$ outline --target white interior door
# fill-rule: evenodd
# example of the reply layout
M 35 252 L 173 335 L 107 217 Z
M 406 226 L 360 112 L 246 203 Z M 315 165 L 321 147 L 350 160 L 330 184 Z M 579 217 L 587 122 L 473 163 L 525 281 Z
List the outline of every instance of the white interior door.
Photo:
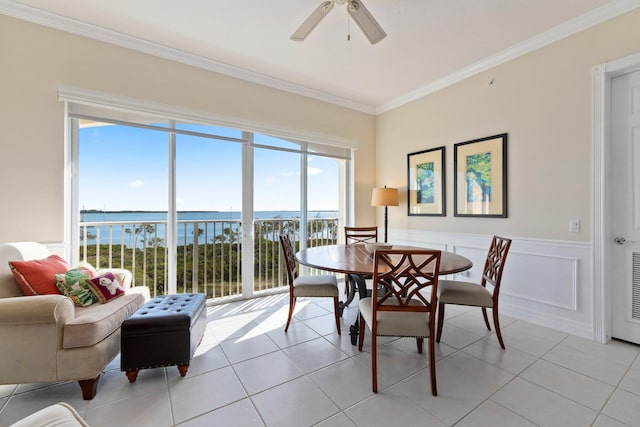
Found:
M 607 200 L 609 259 L 607 272 L 612 294 L 612 337 L 618 338 L 640 344 L 640 70 L 611 79 L 611 140 L 608 164 Z

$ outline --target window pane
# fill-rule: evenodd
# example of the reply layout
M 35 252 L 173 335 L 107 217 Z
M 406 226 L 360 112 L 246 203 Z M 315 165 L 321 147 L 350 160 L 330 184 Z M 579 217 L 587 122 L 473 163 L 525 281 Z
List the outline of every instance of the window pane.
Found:
M 168 133 L 132 127 L 94 123 L 86 123 L 79 131 L 79 190 L 81 259 L 86 260 L 98 268 L 126 268 L 133 272 L 134 285 L 149 286 L 152 295 L 163 294 L 165 290 L 165 250 L 168 197 Z M 153 257 L 154 263 L 147 262 Z
M 79 150 L 80 154 L 79 171 L 79 205 L 84 209 L 115 211 L 125 210 L 134 211 L 159 211 L 166 212 L 168 197 L 167 189 L 168 175 L 168 136 L 164 133 L 144 129 L 115 125 L 94 124 L 93 126 L 81 128 L 79 132 Z
M 176 139 L 176 198 L 178 214 L 177 243 L 177 284 L 178 292 L 204 292 L 210 298 L 242 294 L 240 267 L 241 241 L 240 215 L 242 207 L 242 144 L 199 137 L 177 134 Z M 199 126 L 200 131 L 210 131 L 209 127 Z M 191 131 L 196 128 L 189 126 Z
M 318 156 L 308 155 L 307 166 L 307 207 L 308 211 L 307 232 L 309 239 L 309 246 L 318 246 L 337 243 L 340 200 L 341 195 L 340 186 L 340 168 L 344 161 Z
M 283 264 L 280 259 L 279 235 L 283 233 L 289 234 L 295 246 L 299 238 L 300 222 L 300 168 L 301 154 L 255 148 L 254 153 L 254 249 L 256 259 L 254 263 L 254 291 L 261 291 L 285 286 L 286 275 Z

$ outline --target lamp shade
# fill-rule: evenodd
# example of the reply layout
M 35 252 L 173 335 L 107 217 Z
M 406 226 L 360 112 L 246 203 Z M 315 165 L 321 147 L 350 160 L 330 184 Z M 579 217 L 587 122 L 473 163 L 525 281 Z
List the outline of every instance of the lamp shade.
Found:
M 395 188 L 389 188 L 385 187 L 383 188 L 374 188 L 372 193 L 371 206 L 399 206 L 398 194 L 398 190 Z

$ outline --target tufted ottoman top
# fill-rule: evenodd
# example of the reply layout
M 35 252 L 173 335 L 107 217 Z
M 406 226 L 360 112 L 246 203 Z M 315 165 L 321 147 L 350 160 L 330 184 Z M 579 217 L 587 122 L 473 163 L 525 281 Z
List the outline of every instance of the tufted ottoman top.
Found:
M 122 324 L 122 334 L 127 335 L 148 334 L 160 332 L 167 332 L 173 330 L 189 330 L 191 324 L 197 320 L 200 311 L 204 310 L 205 306 L 205 294 L 197 293 L 193 294 L 180 294 L 163 296 L 157 297 L 152 299 L 139 309 Z

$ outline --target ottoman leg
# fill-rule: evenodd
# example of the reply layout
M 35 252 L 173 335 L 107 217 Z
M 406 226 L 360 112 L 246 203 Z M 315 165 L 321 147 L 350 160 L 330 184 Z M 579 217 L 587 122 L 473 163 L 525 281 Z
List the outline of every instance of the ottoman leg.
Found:
M 188 362 L 187 364 L 179 364 L 178 367 L 179 372 L 181 376 L 182 377 L 186 376 L 189 366 Z
M 126 374 L 127 377 L 130 383 L 132 383 L 136 381 L 138 373 L 138 372 L 137 368 L 136 370 L 127 371 Z

